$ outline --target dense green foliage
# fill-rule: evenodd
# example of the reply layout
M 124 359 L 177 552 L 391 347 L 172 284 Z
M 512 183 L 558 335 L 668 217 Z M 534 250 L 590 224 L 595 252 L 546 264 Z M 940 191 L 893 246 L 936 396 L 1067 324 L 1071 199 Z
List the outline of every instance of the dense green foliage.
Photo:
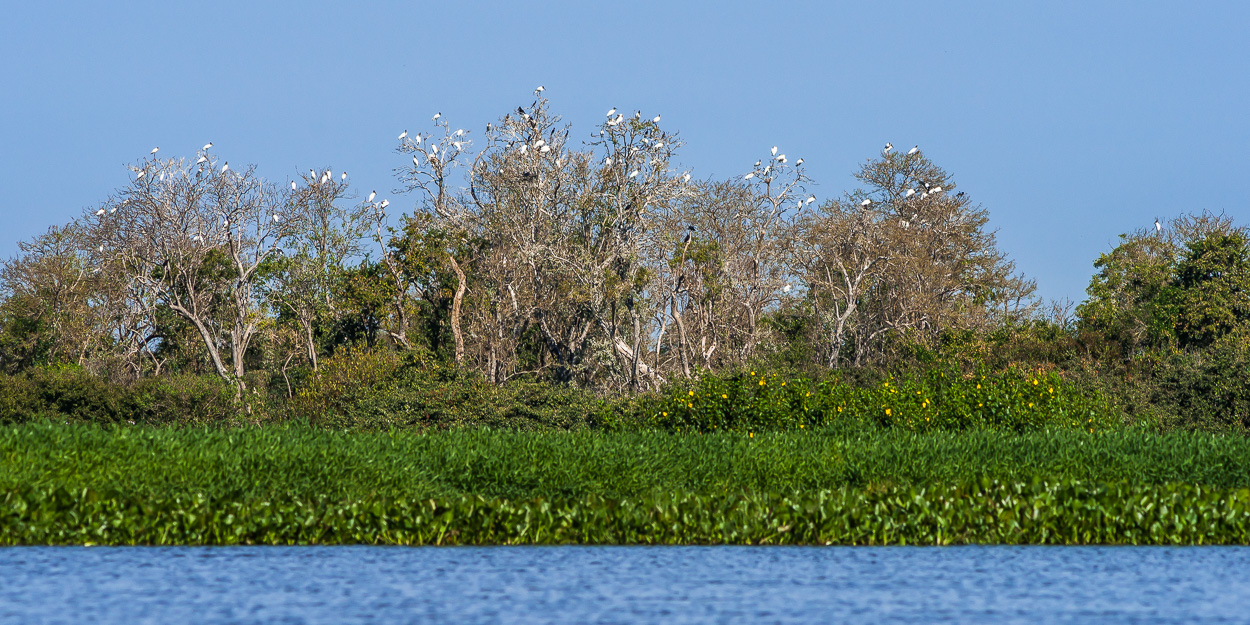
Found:
M 507 500 L 465 496 L 422 500 L 286 498 L 275 501 L 221 501 L 197 495 L 155 499 L 105 498 L 93 491 L 18 489 L 0 493 L 0 545 L 29 544 L 169 545 L 308 544 L 461 545 L 528 544 L 740 544 L 941 545 L 965 543 L 1194 545 L 1250 543 L 1250 489 L 1216 490 L 1193 486 L 1100 486 L 1069 482 L 1014 485 L 985 482 L 973 485 L 936 488 L 893 487 L 871 490 L 843 489 L 792 494 L 661 494 L 615 500 L 595 496 L 569 500 Z
M 183 429 L 70 427 L 34 424 L 0 429 L 0 490 L 24 487 L 90 489 L 103 495 L 158 498 L 199 494 L 218 500 L 277 500 L 286 497 L 348 499 L 375 497 L 403 499 L 473 495 L 514 499 L 585 497 L 627 498 L 656 493 L 808 492 L 846 487 L 954 484 L 990 479 L 1008 483 L 1069 480 L 1144 484 L 1195 483 L 1224 489 L 1250 487 L 1250 441 L 1240 437 L 1203 434 L 1160 435 L 1132 429 L 1093 434 L 1068 430 L 1021 433 L 983 431 L 960 433 L 859 430 L 749 434 L 672 435 L 659 432 L 598 433 L 535 433 L 471 430 L 426 435 L 410 432 L 348 433 L 305 428 Z

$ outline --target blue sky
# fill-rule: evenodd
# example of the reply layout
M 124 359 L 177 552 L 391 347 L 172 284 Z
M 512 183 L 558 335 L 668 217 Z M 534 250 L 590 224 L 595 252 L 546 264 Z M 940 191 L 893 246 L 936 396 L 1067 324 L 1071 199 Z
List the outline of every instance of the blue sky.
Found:
M 1046 298 L 1082 299 L 1096 258 L 1119 234 L 1186 211 L 1222 211 L 1248 224 L 1246 143 L 1250 135 L 1250 3 L 1109 3 L 749 2 L 511 3 L 459 2 L 13 3 L 0 23 L 0 210 L 8 227 L 0 240 L 0 258 L 16 253 L 16 244 L 100 201 L 129 179 L 126 167 L 160 145 L 162 156 L 189 156 L 208 140 L 232 164 L 256 163 L 265 176 L 284 181 L 312 167 L 347 171 L 362 197 L 372 189 L 409 211 L 416 198 L 395 195 L 392 169 L 405 161 L 393 152 L 398 132 L 427 130 L 433 112 L 474 131 L 531 99 L 532 88 L 543 83 L 554 108 L 584 137 L 610 107 L 657 114 L 687 142 L 678 159 L 699 177 L 740 175 L 772 145 L 806 161 L 821 200 L 849 189 L 853 170 L 889 141 L 905 148 L 917 143 L 989 212 L 1001 245 Z

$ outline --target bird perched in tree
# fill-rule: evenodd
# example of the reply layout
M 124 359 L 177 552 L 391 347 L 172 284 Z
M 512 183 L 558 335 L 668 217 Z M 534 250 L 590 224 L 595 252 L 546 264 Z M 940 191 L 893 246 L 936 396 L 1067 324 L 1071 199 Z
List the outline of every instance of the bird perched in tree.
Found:
M 295 181 L 292 181 L 291 183 L 291 187 L 294 192 L 297 188 L 297 185 Z
M 633 178 L 637 176 L 640 172 L 640 170 L 636 169 L 630 173 L 628 177 L 632 179 Z
M 344 181 L 347 179 L 347 174 L 346 172 L 342 172 L 341 175 L 341 180 Z
M 859 204 L 863 207 L 867 207 L 871 205 L 873 200 L 869 199 L 865 199 Z
M 402 140 L 406 138 L 408 136 L 408 132 L 406 129 L 398 136 L 398 140 Z
M 683 175 L 683 182 L 689 182 L 691 178 L 691 174 L 687 173 Z
M 652 120 L 653 123 L 659 123 L 661 119 L 661 115 L 656 115 Z
M 534 93 L 536 96 L 545 91 L 545 87 L 541 85 L 534 90 Z
M 441 112 L 437 112 L 432 118 L 432 121 L 435 121 L 441 117 Z
M 146 173 L 146 170 L 140 169 L 137 174 L 136 179 L 136 181 L 143 177 Z
M 942 187 L 941 186 L 937 186 L 930 190 L 930 193 L 938 193 L 942 191 Z
M 916 192 L 914 188 L 908 188 L 905 193 L 904 197 L 906 198 L 911 196 L 915 194 L 915 192 Z
M 609 110 L 605 116 L 610 118 L 611 117 L 615 114 L 617 110 L 615 106 Z
M 150 155 L 154 155 L 159 151 L 159 147 L 155 147 L 150 151 Z
M 816 201 L 816 197 L 813 195 L 808 197 L 805 201 L 806 205 L 812 203 Z
M 202 147 L 202 151 L 206 151 L 215 145 L 211 142 L 209 142 Z
M 1156 217 L 1154 224 L 1156 229 L 1156 233 L 1160 233 L 1162 229 L 1162 225 Z
M 778 150 L 777 146 L 772 146 L 771 151 L 771 155 L 775 156 L 777 154 Z
M 744 180 L 748 180 L 754 177 L 755 173 L 754 172 L 746 174 L 743 178 Z
M 227 161 L 226 163 L 224 163 L 222 168 L 220 173 L 224 173 L 229 170 L 229 166 Z
M 372 203 L 374 200 L 376 196 L 376 190 L 372 190 L 367 199 L 367 202 Z
M 276 223 L 281 223 L 283 217 L 281 213 L 274 213 L 272 216 L 272 220 Z
M 97 216 L 102 216 L 106 213 L 106 209 L 102 208 L 95 212 L 96 217 Z
M 892 143 L 888 142 L 887 143 L 883 149 L 883 154 L 888 154 L 893 148 Z
M 389 200 L 384 199 L 379 205 L 379 208 L 384 209 L 389 206 Z
M 208 160 L 206 156 L 200 156 L 198 160 L 196 162 L 197 165 L 205 162 Z
M 803 158 L 799 158 L 796 162 L 796 166 L 799 166 L 803 164 L 804 160 Z
M 916 154 L 919 152 L 918 145 L 910 149 L 907 154 L 908 156 Z

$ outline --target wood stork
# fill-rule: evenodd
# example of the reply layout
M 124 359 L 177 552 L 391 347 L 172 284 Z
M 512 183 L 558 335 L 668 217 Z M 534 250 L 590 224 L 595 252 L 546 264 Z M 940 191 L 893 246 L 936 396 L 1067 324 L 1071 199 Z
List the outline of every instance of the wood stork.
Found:
M 867 207 L 871 205 L 873 200 L 865 198 L 861 203 L 860 202 L 861 207 Z
M 293 191 L 297 190 L 297 185 L 295 181 L 292 181 L 291 184 L 291 188 Z
M 545 91 L 545 86 L 540 85 L 533 91 L 536 96 L 540 94 L 544 91 Z
M 640 172 L 640 170 L 636 169 L 630 173 L 628 177 L 632 179 L 633 178 L 637 176 Z
M 102 216 L 106 213 L 106 209 L 102 208 L 99 209 L 99 210 L 95 212 L 96 217 L 97 216 Z
M 372 190 L 367 199 L 367 202 L 372 203 L 374 200 L 376 196 L 376 190 Z
M 904 197 L 906 198 L 911 196 L 915 194 L 915 192 L 916 192 L 914 188 L 910 188 L 906 190 Z
M 893 147 L 892 143 L 888 142 L 887 143 L 883 149 L 882 151 L 886 156 L 893 148 Z
M 389 200 L 385 199 L 379 204 L 379 208 L 384 209 L 389 206 Z
M 408 136 L 408 132 L 406 129 L 399 135 L 398 136 L 398 140 L 402 140 L 406 138 Z
M 202 147 L 201 151 L 206 151 L 215 145 L 211 142 L 209 142 Z
M 776 155 L 778 151 L 778 147 L 776 146 L 772 146 L 771 151 L 771 155 L 774 156 Z
M 150 151 L 150 155 L 154 155 L 158 152 L 160 148 L 159 147 L 155 147 Z
M 609 110 L 605 116 L 610 118 L 616 113 L 617 109 L 614 107 Z
M 441 112 L 437 112 L 432 118 L 432 121 L 437 121 L 441 116 Z
M 908 156 L 916 154 L 919 152 L 918 145 L 910 149 L 907 154 Z
M 796 162 L 796 166 L 799 166 L 803 164 L 804 163 L 804 159 L 803 158 L 799 158 Z
M 657 124 L 661 121 L 661 117 L 660 115 L 656 115 L 652 120 L 652 122 Z
M 346 172 L 342 172 L 341 176 L 341 180 L 344 181 L 347 179 L 347 174 Z
M 754 177 L 756 173 L 752 172 L 745 175 L 744 174 L 743 180 L 748 180 Z
M 227 161 L 225 164 L 224 162 L 222 169 L 221 168 L 221 173 L 225 173 L 229 170 L 229 166 Z
M 1162 229 L 1162 225 L 1156 217 L 1154 224 L 1156 229 L 1156 233 L 1160 233 Z

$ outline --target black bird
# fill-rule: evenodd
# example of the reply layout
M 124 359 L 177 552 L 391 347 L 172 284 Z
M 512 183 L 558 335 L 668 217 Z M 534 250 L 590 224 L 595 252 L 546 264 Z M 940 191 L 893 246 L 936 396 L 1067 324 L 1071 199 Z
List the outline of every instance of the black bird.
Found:
M 518 114 L 520 114 L 524 115 L 525 112 L 524 111 L 523 107 L 518 106 L 517 110 Z
M 962 192 L 962 191 L 956 194 L 957 199 L 958 198 L 961 198 L 965 196 L 965 192 Z

